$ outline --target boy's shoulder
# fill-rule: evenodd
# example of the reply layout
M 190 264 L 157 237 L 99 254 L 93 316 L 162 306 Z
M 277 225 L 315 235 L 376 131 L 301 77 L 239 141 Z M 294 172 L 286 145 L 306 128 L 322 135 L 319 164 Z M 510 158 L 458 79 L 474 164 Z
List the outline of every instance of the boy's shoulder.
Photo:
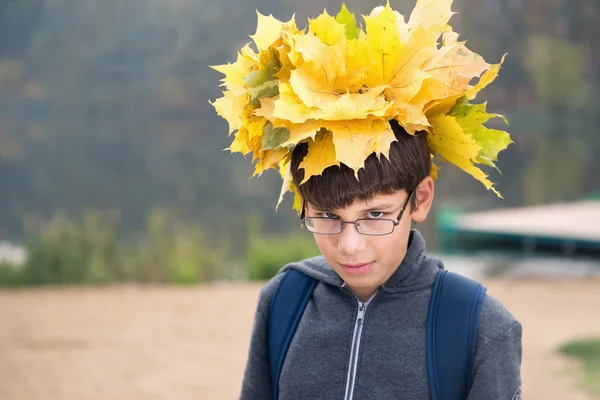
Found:
M 515 333 L 520 335 L 521 331 L 521 325 L 515 317 L 499 300 L 486 293 L 481 309 L 479 324 L 478 342 L 477 349 L 477 353 L 482 354 L 486 354 L 488 350 L 496 342 L 510 333 Z
M 272 298 L 283 277 L 285 272 L 290 269 L 295 269 L 300 271 L 309 276 L 322 282 L 326 282 L 332 284 L 341 284 L 341 280 L 332 269 L 328 267 L 326 262 L 322 256 L 316 256 L 286 264 L 279 270 L 277 274 L 267 281 L 260 291 L 259 300 L 264 306 L 270 304 Z

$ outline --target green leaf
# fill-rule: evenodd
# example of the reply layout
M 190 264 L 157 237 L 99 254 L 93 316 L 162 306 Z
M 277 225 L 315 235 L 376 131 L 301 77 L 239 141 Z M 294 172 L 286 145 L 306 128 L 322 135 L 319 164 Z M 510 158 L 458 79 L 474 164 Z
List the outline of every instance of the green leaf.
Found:
M 248 92 L 250 96 L 250 101 L 253 102 L 261 98 L 267 98 L 274 97 L 279 95 L 279 85 L 278 80 L 270 80 L 263 83 L 255 87 L 249 87 Z
M 267 64 L 267 65 L 264 69 L 257 71 L 252 72 L 244 79 L 249 87 L 255 88 L 263 84 L 268 81 L 273 79 L 273 75 L 277 72 L 277 65 L 272 61 Z
M 507 148 L 513 142 L 507 132 L 488 128 L 483 125 L 492 118 L 501 117 L 506 123 L 506 118 L 498 114 L 489 114 L 486 110 L 486 104 L 469 104 L 467 97 L 461 97 L 447 115 L 455 117 L 457 122 L 461 127 L 465 133 L 472 136 L 480 148 L 477 159 L 479 163 L 496 168 L 494 161 L 497 161 L 497 157 L 499 152 Z
M 356 24 L 356 20 L 355 19 L 354 14 L 350 13 L 345 4 L 343 2 L 342 6 L 341 11 L 337 14 L 336 19 L 337 22 L 345 25 L 345 35 L 348 40 L 355 39 L 359 37 L 359 33 L 360 31 Z
M 283 127 L 277 128 L 273 128 L 272 122 L 267 122 L 263 130 L 263 135 L 261 145 L 262 145 L 261 150 L 274 150 L 289 139 L 290 133 L 288 129 Z

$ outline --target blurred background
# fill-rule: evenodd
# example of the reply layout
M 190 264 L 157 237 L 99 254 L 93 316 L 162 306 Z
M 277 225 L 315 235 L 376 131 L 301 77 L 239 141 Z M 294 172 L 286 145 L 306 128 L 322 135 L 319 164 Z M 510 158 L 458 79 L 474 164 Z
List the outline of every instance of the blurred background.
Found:
M 276 170 L 252 179 L 253 166 L 239 154 L 229 154 L 228 126 L 208 102 L 220 97 L 219 73 L 208 66 L 231 62 L 256 28 L 256 10 L 287 21 L 294 13 L 300 27 L 324 10 L 337 14 L 341 1 L 241 0 L 0 0 L 0 288 L 0 376 L 0 399 L 235 399 L 241 379 L 259 286 L 287 262 L 318 254 L 311 235 L 302 232 L 289 195 L 275 212 L 281 181 Z M 509 53 L 497 80 L 477 97 L 493 112 L 507 115 L 509 126 L 488 124 L 509 131 L 515 143 L 499 155 L 498 171 L 487 171 L 505 199 L 499 199 L 459 169 L 444 165 L 436 185 L 436 205 L 429 220 L 417 228 L 426 236 L 430 253 L 443 255 L 449 268 L 483 280 L 525 325 L 524 391 L 529 399 L 584 399 L 600 395 L 600 279 L 600 103 L 600 0 L 455 0 L 452 25 L 471 49 L 493 64 Z M 347 7 L 359 17 L 382 2 L 347 0 Z M 391 0 L 391 6 L 408 17 L 414 1 Z

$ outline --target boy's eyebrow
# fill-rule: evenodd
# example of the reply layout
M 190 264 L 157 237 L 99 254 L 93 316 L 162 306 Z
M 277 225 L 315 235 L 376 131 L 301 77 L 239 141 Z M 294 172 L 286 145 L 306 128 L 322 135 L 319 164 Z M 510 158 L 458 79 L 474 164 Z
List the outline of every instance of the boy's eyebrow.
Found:
M 391 209 L 397 207 L 397 204 L 389 204 L 386 203 L 382 204 L 378 204 L 364 208 L 362 211 L 378 211 L 386 209 Z
M 379 211 L 388 209 L 390 210 L 398 207 L 398 205 L 396 204 L 391 204 L 385 203 L 383 204 L 378 204 L 366 207 L 360 210 L 362 212 L 375 211 Z M 312 210 L 316 212 L 333 212 L 333 213 L 337 210 L 328 210 L 322 209 L 318 207 L 312 206 Z

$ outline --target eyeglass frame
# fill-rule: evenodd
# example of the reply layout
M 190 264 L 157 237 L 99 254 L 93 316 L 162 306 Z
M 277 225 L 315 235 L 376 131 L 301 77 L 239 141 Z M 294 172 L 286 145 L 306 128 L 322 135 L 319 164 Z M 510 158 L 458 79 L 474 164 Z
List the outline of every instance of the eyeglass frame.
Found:
M 339 232 L 333 233 L 321 233 L 310 231 L 304 221 L 308 218 L 314 219 L 327 220 L 333 220 L 332 218 L 320 217 L 305 217 L 306 204 L 304 198 L 302 201 L 302 209 L 300 218 L 301 222 L 306 228 L 309 232 L 321 235 L 335 235 L 339 234 L 343 231 L 344 225 L 349 224 L 354 225 L 358 233 L 363 235 L 370 236 L 383 236 L 391 234 L 394 232 L 396 226 L 398 226 L 408 205 L 417 189 L 418 188 L 414 188 L 409 194 L 396 220 L 391 219 L 361 218 L 357 219 L 353 221 L 349 221 L 339 220 L 340 224 Z M 360 232 L 357 223 L 359 221 L 365 221 L 363 220 L 391 221 L 393 224 L 392 229 L 390 232 L 382 234 L 371 234 Z

